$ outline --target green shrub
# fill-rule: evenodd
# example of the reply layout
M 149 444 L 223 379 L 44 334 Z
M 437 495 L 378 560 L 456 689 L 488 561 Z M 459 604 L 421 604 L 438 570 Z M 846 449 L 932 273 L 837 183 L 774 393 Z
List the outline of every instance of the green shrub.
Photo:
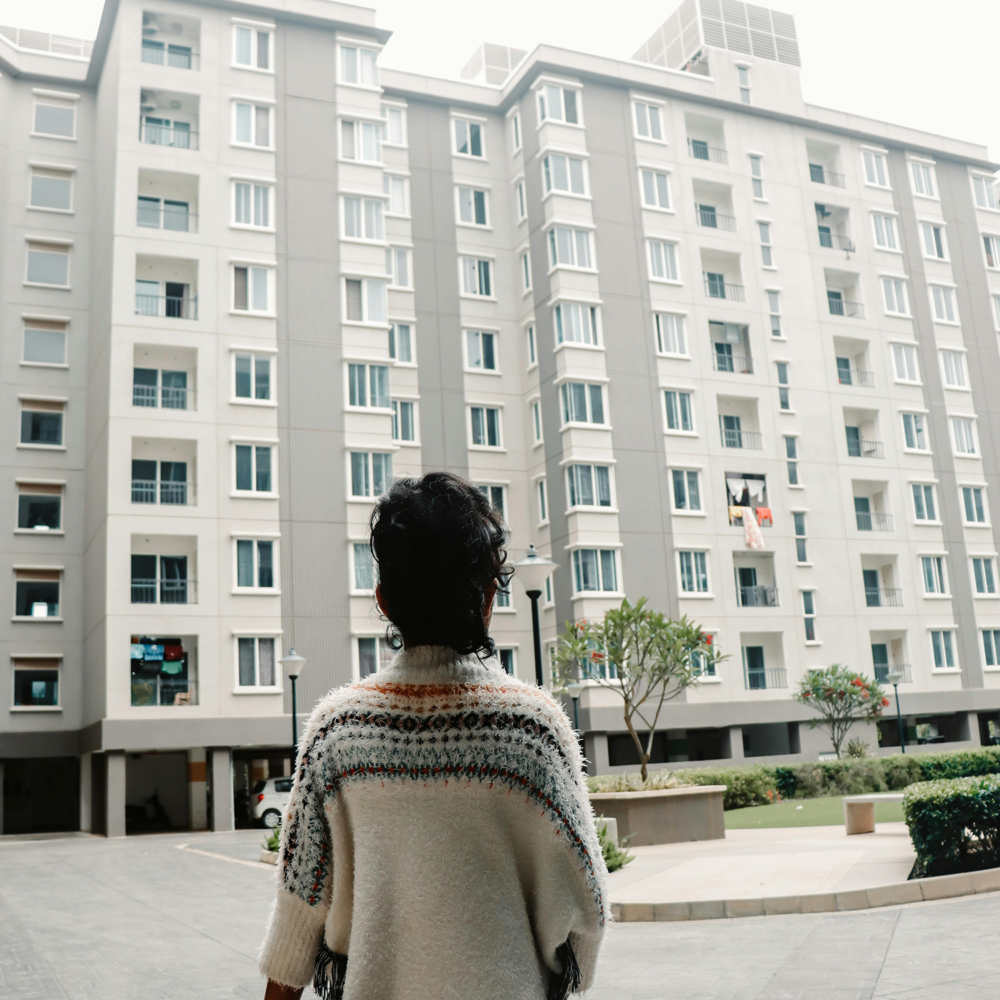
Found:
M 797 776 L 794 768 L 790 767 L 775 767 L 775 780 L 777 789 L 782 799 L 789 799 L 795 796 L 797 789 Z
M 720 769 L 706 768 L 689 769 L 682 773 L 691 783 L 699 785 L 727 785 L 727 790 L 724 796 L 723 805 L 726 810 L 754 805 L 769 804 L 780 798 L 778 791 L 775 769 L 760 765 Z
M 945 753 L 912 755 L 920 762 L 920 780 L 927 781 L 1000 773 L 1000 747 L 984 747 L 979 749 L 954 751 Z
M 277 852 L 280 847 L 281 821 L 271 830 L 262 846 L 266 851 L 273 852 Z
M 968 777 L 921 782 L 909 786 L 904 793 L 904 814 L 917 855 L 913 876 L 933 876 L 1000 866 L 1000 775 L 991 774 Z
M 599 841 L 608 872 L 615 872 L 634 860 L 634 856 L 617 844 L 609 837 L 606 824 L 601 822 L 600 816 L 597 820 L 597 829 Z
M 920 760 L 924 755 L 906 754 L 899 753 L 880 759 L 887 786 L 891 790 L 901 790 L 914 783 L 923 779 Z
M 647 779 L 643 781 L 640 773 L 635 772 L 608 774 L 587 778 L 589 792 L 620 792 L 657 790 L 681 787 L 692 784 L 685 778 L 686 772 L 672 772 L 668 770 L 648 771 Z

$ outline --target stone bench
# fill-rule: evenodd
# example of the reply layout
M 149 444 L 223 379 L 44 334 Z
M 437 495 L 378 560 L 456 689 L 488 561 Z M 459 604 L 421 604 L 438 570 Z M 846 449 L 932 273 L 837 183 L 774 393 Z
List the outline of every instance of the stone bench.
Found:
M 902 802 L 904 797 L 902 792 L 894 793 L 875 793 L 866 795 L 844 796 L 843 803 L 845 826 L 847 835 L 871 833 L 875 832 L 874 805 L 879 802 Z

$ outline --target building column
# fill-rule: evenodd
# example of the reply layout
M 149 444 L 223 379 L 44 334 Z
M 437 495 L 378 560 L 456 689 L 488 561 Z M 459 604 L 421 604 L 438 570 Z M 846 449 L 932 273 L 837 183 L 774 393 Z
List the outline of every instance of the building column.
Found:
M 105 754 L 105 835 L 109 838 L 126 836 L 125 814 L 126 810 L 126 754 L 121 751 L 110 751 Z
M 217 832 L 235 830 L 233 773 L 231 749 L 227 747 L 221 748 L 210 749 L 211 777 L 211 829 Z
M 743 736 L 742 726 L 729 726 L 730 756 L 731 759 L 744 759 Z
M 608 740 L 606 732 L 585 732 L 584 736 L 585 754 L 587 761 L 587 773 L 592 776 L 609 772 L 609 762 Z
M 4 785 L 4 762 L 0 759 L 0 835 L 3 835 L 4 831 L 4 811 L 3 807 L 4 801 L 3 791 Z
M 204 830 L 208 828 L 207 762 L 207 751 L 203 748 L 189 748 L 188 753 L 188 791 L 190 826 L 192 830 Z
M 977 745 L 981 745 L 982 741 L 978 712 L 974 712 L 963 713 L 966 715 L 965 726 L 968 732 L 967 739 Z
M 86 753 L 80 756 L 79 765 L 79 812 L 80 816 L 79 823 L 81 832 L 92 832 L 93 809 L 92 786 L 93 775 L 92 760 L 92 754 Z

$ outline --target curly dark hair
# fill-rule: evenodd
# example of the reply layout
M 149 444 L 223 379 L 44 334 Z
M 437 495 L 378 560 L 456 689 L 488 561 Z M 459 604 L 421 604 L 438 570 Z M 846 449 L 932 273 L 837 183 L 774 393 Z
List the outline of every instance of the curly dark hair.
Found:
M 496 648 L 483 620 L 486 595 L 495 588 L 505 593 L 512 571 L 506 563 L 508 532 L 502 518 L 483 493 L 456 474 L 433 471 L 420 478 L 398 479 L 376 504 L 370 519 L 370 548 L 378 567 L 380 594 L 389 621 L 388 640 L 392 646 L 445 645 L 462 654 L 492 655 Z

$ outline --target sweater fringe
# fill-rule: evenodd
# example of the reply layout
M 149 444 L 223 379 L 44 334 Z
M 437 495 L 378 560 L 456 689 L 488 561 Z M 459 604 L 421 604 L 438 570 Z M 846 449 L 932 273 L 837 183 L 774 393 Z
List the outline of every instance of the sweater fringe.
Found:
M 322 941 L 316 957 L 313 984 L 313 988 L 320 1000 L 343 1000 L 345 987 L 348 955 L 334 952 L 327 947 L 325 941 Z
M 552 977 L 549 984 L 547 1000 L 566 1000 L 570 995 L 578 990 L 581 983 L 581 971 L 574 950 L 568 940 L 556 949 L 556 956 L 562 963 L 563 968 L 561 973 Z

